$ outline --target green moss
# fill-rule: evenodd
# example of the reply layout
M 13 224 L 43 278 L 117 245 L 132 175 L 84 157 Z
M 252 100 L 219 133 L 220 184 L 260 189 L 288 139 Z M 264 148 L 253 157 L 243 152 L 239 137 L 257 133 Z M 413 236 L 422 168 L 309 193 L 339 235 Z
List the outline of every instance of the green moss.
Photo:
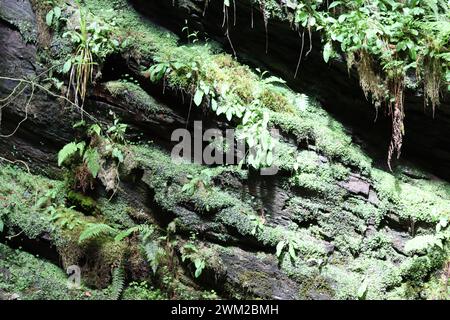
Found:
M 105 86 L 112 96 L 126 102 L 129 106 L 134 107 L 147 112 L 151 114 L 160 113 L 164 111 L 164 110 L 158 102 L 144 91 L 140 86 L 130 82 L 122 81 L 110 81 L 105 84 Z
M 87 0 L 85 3 L 86 7 L 95 15 L 102 18 L 106 21 L 114 22 L 117 26 L 116 34 L 117 38 L 123 40 L 122 49 L 134 53 L 135 57 L 139 57 L 143 59 L 150 59 L 156 52 L 160 52 L 177 46 L 178 37 L 149 23 L 129 5 L 127 1 L 123 0 L 107 1 L 109 0 Z
M 8 11 L 11 7 L 6 6 L 2 6 L 0 9 L 0 18 L 15 26 L 19 31 L 25 43 L 36 43 L 37 39 L 37 31 L 34 27 L 32 23 L 33 20 L 25 20 L 25 17 L 19 17 L 13 12 Z
M 101 211 L 102 216 L 105 221 L 110 225 L 118 229 L 129 228 L 135 225 L 134 220 L 133 222 L 132 217 L 138 214 L 136 211 L 139 210 L 129 204 L 120 194 L 112 199 L 100 198 L 98 201 L 98 205 Z
M 375 182 L 375 187 L 380 198 L 387 201 L 391 205 L 392 209 L 405 219 L 411 219 L 415 221 L 436 222 L 446 213 L 450 212 L 450 202 L 447 195 L 447 188 L 442 188 L 444 185 L 437 185 L 430 181 L 417 182 L 416 185 L 409 183 L 402 182 L 398 177 L 377 169 L 373 169 L 371 175 Z
M 0 208 L 0 214 L 10 234 L 14 234 L 17 230 L 21 230 L 29 239 L 34 239 L 45 233 L 51 233 L 52 229 L 52 225 L 47 214 L 45 214 L 45 209 L 38 206 L 39 200 L 43 199 L 43 207 L 48 206 L 47 195 L 50 190 L 54 190 L 55 199 L 51 200 L 58 204 L 62 202 L 60 191 L 62 184 L 59 182 L 50 180 L 43 177 L 30 175 L 17 166 L 2 165 L 0 172 L 0 196 L 2 199 L 2 205 Z
M 299 299 L 311 299 L 312 295 L 317 298 L 317 295 L 323 295 L 327 297 L 333 297 L 335 294 L 329 282 L 329 280 L 320 275 L 315 276 L 307 277 L 303 279 L 300 283 L 301 283 L 301 287 L 299 291 Z
M 69 204 L 75 206 L 79 210 L 87 214 L 94 215 L 98 214 L 98 210 L 96 202 L 90 197 L 82 194 L 83 193 L 73 191 L 69 191 L 67 194 L 67 200 Z
M 167 299 L 166 295 L 159 290 L 149 286 L 147 282 L 132 282 L 124 291 L 122 295 L 122 300 L 163 300 Z
M 335 120 L 318 106 L 316 102 L 304 95 L 296 95 L 290 91 L 288 96 L 295 108 L 295 114 L 287 114 L 283 112 L 272 112 L 270 119 L 273 126 L 278 127 L 285 133 L 293 135 L 300 142 L 306 142 L 310 144 L 315 144 L 317 151 L 331 159 L 339 161 L 346 165 L 354 168 L 364 174 L 369 174 L 371 166 L 371 161 L 364 152 L 353 144 L 351 138 L 345 131 L 342 125 Z
M 252 288 L 256 289 L 261 296 L 270 297 L 273 295 L 273 280 L 268 273 L 257 271 L 249 270 L 242 273 L 238 275 L 238 281 L 240 282 L 240 286 L 242 286 L 243 290 L 248 290 Z

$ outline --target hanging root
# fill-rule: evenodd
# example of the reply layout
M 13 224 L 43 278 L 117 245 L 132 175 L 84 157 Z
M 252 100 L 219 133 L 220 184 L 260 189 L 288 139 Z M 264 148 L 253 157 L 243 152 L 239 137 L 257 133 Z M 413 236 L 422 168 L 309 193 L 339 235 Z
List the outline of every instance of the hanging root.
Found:
M 424 63 L 424 73 L 423 77 L 424 83 L 424 101 L 426 106 L 429 102 L 432 107 L 433 119 L 435 113 L 435 109 L 440 103 L 440 95 L 441 79 L 442 69 L 440 60 L 437 58 L 432 58 Z
M 375 103 L 379 103 L 384 100 L 387 92 L 384 84 L 380 76 L 374 71 L 372 58 L 370 56 L 366 51 L 363 50 L 359 52 L 359 60 L 355 61 L 354 57 L 355 56 L 351 55 L 351 59 L 349 59 L 349 63 L 355 64 L 358 72 L 360 85 L 367 100 L 371 95 L 371 100 Z M 349 69 L 350 69 L 352 65 L 348 65 Z
M 234 57 L 236 57 L 236 52 L 231 40 L 229 33 L 229 21 L 228 6 L 227 6 L 224 1 L 223 10 L 223 19 L 222 28 L 225 27 L 226 27 L 225 35 L 227 38 L 229 42 L 231 48 L 233 52 Z M 233 18 L 236 19 L 236 18 L 237 17 Z M 236 16 L 236 13 L 235 14 Z
M 300 36 L 302 40 L 301 43 L 301 48 L 300 53 L 297 64 L 294 76 L 294 80 L 296 78 L 298 73 L 301 62 L 302 57 L 304 48 L 304 40 L 305 32 L 303 29 L 303 33 L 300 35 L 300 31 L 298 31 Z
M 392 119 L 392 133 L 391 140 L 388 151 L 387 163 L 390 170 L 392 171 L 391 165 L 391 161 L 394 154 L 397 156 L 397 160 L 400 157 L 404 133 L 404 97 L 403 93 L 404 87 L 404 81 L 403 78 L 392 80 L 390 87 L 392 93 L 396 101 L 389 103 L 389 111 L 391 115 Z
M 312 34 L 311 27 L 308 26 L 308 31 L 310 46 L 308 51 L 305 56 L 306 58 L 309 55 L 312 50 L 313 46 L 312 45 Z

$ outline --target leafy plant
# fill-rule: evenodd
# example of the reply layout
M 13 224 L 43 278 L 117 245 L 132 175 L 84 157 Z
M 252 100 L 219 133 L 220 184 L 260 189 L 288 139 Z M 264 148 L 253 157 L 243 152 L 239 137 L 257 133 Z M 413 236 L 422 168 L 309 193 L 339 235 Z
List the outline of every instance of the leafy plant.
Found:
M 120 123 L 120 119 L 112 112 L 109 113 L 113 115 L 114 121 L 113 119 L 113 124 L 112 126 L 108 128 L 107 133 L 108 135 L 114 142 L 124 144 L 126 143 L 125 135 L 127 127 L 128 127 L 126 124 Z M 119 157 L 116 150 L 116 157 L 119 158 Z
M 183 262 L 187 260 L 189 260 L 194 264 L 195 270 L 194 276 L 197 278 L 199 277 L 206 266 L 206 262 L 204 258 L 199 252 L 198 248 L 195 244 L 195 234 L 192 234 L 190 241 L 185 244 L 181 249 L 182 259 Z
M 276 256 L 280 259 L 285 252 L 288 252 L 291 259 L 295 260 L 297 258 L 296 253 L 297 249 L 298 251 L 300 247 L 299 241 L 296 238 L 292 237 L 287 237 L 279 242 L 276 247 Z
M 86 142 L 71 142 L 63 147 L 58 154 L 58 165 L 60 166 L 68 161 L 78 154 L 82 159 L 83 162 L 87 167 L 91 175 L 96 178 L 100 169 L 99 161 L 100 157 L 98 151 L 95 149 L 90 147 L 86 148 Z
M 251 234 L 254 236 L 264 231 L 265 218 L 259 216 L 253 215 L 248 218 L 253 222 L 254 225 L 251 231 Z
M 143 245 L 144 250 L 148 261 L 153 272 L 155 274 L 163 258 L 164 256 L 165 258 L 166 253 L 162 247 L 160 247 L 156 241 L 146 241 Z
M 106 224 L 102 223 L 89 223 L 85 228 L 80 234 L 78 242 L 81 243 L 85 242 L 85 241 L 97 238 L 102 235 L 107 235 L 111 236 L 117 234 L 118 231 L 114 228 Z
M 445 90 L 450 90 L 450 49 L 448 45 L 450 38 L 450 13 L 448 0 L 413 0 L 401 1 L 379 0 L 370 1 L 362 0 L 338 0 L 326 2 L 322 0 L 294 1 L 284 1 L 280 3 L 258 0 L 266 22 L 269 16 L 281 17 L 293 22 L 300 35 L 302 42 L 295 77 L 298 73 L 301 60 L 312 51 L 312 31 L 318 31 L 322 36 L 324 62 L 328 62 L 334 57 L 344 54 L 349 69 L 355 68 L 359 76 L 361 87 L 364 93 L 373 103 L 377 109 L 383 106 L 391 117 L 393 129 L 388 151 L 387 162 L 389 167 L 394 156 L 400 157 L 404 133 L 404 92 L 408 85 L 416 86 L 422 84 L 425 104 L 431 105 L 433 112 L 440 103 L 440 98 Z M 305 32 L 309 37 L 309 49 L 305 50 Z M 416 78 L 412 85 L 408 75 L 415 74 Z
M 273 161 L 273 153 L 274 141 L 268 129 L 269 113 L 263 109 L 260 97 L 264 89 L 271 88 L 276 84 L 285 84 L 283 80 L 273 76 L 265 78 L 266 72 L 260 72 L 260 87 L 251 92 L 253 98 L 245 102 L 235 87 L 225 81 L 212 80 L 206 68 L 207 63 L 200 61 L 198 56 L 190 54 L 194 53 L 196 49 L 191 47 L 181 47 L 188 52 L 187 57 L 177 58 L 171 57 L 167 60 L 160 57 L 156 58 L 157 63 L 150 67 L 147 72 L 152 82 L 164 79 L 164 83 L 171 82 L 185 90 L 191 95 L 193 103 L 197 106 L 209 106 L 218 116 L 223 115 L 228 121 L 239 120 L 240 122 L 237 128 L 239 132 L 238 137 L 247 143 L 250 150 L 241 164 L 245 161 L 250 166 L 256 169 L 272 166 Z
M 411 253 L 425 253 L 433 250 L 437 250 L 447 255 L 450 254 L 449 246 L 450 240 L 450 225 L 448 219 L 444 217 L 440 219 L 436 226 L 436 233 L 433 235 L 421 235 L 417 236 L 410 240 L 405 244 L 405 251 Z
M 115 51 L 119 46 L 119 42 L 112 38 L 112 34 L 114 22 L 106 23 L 100 20 L 94 16 L 90 15 L 87 9 L 79 7 L 80 16 L 79 25 L 79 29 L 69 31 L 63 34 L 63 37 L 70 38 L 71 42 L 76 46 L 76 50 L 73 56 L 66 61 L 63 67 L 63 72 L 66 73 L 70 71 L 69 94 L 72 93 L 75 104 L 83 107 L 89 83 L 92 81 L 95 65 L 102 62 L 106 56 Z
M 58 153 L 58 166 L 73 164 L 77 166 L 75 169 L 75 179 L 78 185 L 85 191 L 90 183 L 92 188 L 92 179 L 96 179 L 98 175 L 106 170 L 114 170 L 113 174 L 107 175 L 114 178 L 113 185 L 109 182 L 104 183 L 107 190 L 115 190 L 119 181 L 118 172 L 117 167 L 124 162 L 124 155 L 122 151 L 122 144 L 126 143 L 125 134 L 127 125 L 120 123 L 119 119 L 113 114 L 114 118 L 113 124 L 106 132 L 106 137 L 102 129 L 98 124 L 94 124 L 88 127 L 86 131 L 87 137 L 90 141 L 71 142 L 64 146 Z M 102 168 L 105 159 L 112 159 L 114 160 L 110 165 L 109 169 Z M 77 128 L 86 126 L 85 121 L 81 121 L 73 126 Z
M 153 227 L 149 225 L 143 224 L 141 225 L 135 226 L 122 231 L 118 233 L 117 234 L 114 239 L 117 243 L 128 237 L 134 233 L 139 233 L 142 235 L 143 241 L 147 240 L 152 234 L 154 231 Z
M 208 168 L 207 169 L 203 169 L 198 176 L 194 177 L 193 177 L 189 175 L 188 176 L 191 180 L 187 183 L 183 185 L 182 190 L 182 192 L 185 192 L 189 194 L 189 195 L 193 195 L 197 190 L 208 190 L 212 185 L 212 180 L 214 176 L 214 171 Z
M 73 230 L 77 227 L 82 226 L 84 223 L 76 213 L 76 212 L 70 209 L 74 208 L 56 207 L 52 205 L 46 210 L 50 213 L 50 221 L 58 225 L 63 229 Z
M 120 297 L 123 291 L 125 284 L 125 276 L 124 269 L 121 267 L 116 267 L 112 272 L 112 283 L 110 287 L 111 292 L 110 296 L 112 300 L 118 300 Z
M 61 20 L 62 11 L 61 7 L 57 6 L 55 6 L 47 13 L 46 18 L 46 24 L 50 27 L 54 26 L 57 29 Z

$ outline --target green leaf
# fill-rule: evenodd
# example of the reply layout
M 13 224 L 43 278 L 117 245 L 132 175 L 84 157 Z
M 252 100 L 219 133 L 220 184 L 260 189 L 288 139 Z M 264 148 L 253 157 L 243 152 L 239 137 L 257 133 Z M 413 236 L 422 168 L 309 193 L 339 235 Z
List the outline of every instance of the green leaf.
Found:
M 366 280 L 364 280 L 362 284 L 360 286 L 357 293 L 358 299 L 362 300 L 366 300 L 365 299 L 367 295 L 368 289 L 368 281 Z
M 94 133 L 99 136 L 101 136 L 101 127 L 97 124 L 93 124 L 89 129 L 89 134 L 93 135 L 92 134 Z
M 46 24 L 49 26 L 53 25 L 52 24 L 54 13 L 54 12 L 55 11 L 51 10 L 47 13 L 46 18 Z
M 53 8 L 54 13 L 54 17 L 57 19 L 59 19 L 61 16 L 61 8 L 57 6 Z
M 333 1 L 328 8 L 329 9 L 331 9 L 341 4 L 341 1 Z
M 194 264 L 196 269 L 195 274 L 194 274 L 197 279 L 201 274 L 205 266 L 205 261 L 202 259 L 198 258 L 194 260 Z
M 88 148 L 85 153 L 83 159 L 85 162 L 90 173 L 91 173 L 94 178 L 96 178 L 100 169 L 100 157 L 97 150 L 92 148 Z
M 414 252 L 422 252 L 427 249 L 434 243 L 435 239 L 435 237 L 431 235 L 420 235 L 406 242 L 405 246 L 405 250 L 407 253 Z
M 286 242 L 287 241 L 283 240 L 279 242 L 276 247 L 276 256 L 279 257 L 280 257 L 283 250 L 286 244 Z
M 231 121 L 233 114 L 232 110 L 230 107 L 226 112 L 226 117 L 228 121 Z
M 100 223 L 91 223 L 87 225 L 87 226 L 81 233 L 79 237 L 79 243 L 82 243 L 90 239 L 93 239 L 98 237 L 101 235 L 112 235 L 118 232 L 117 231 L 117 230 L 106 224 Z
M 75 142 L 71 142 L 63 147 L 59 152 L 58 155 L 58 166 L 60 166 L 69 158 L 75 154 L 78 149 L 78 145 Z
M 63 73 L 65 74 L 69 72 L 71 68 L 72 64 L 72 60 L 70 59 L 66 61 L 63 66 Z
M 122 151 L 117 148 L 114 148 L 112 151 L 112 156 L 115 158 L 121 163 L 124 161 L 124 157 L 123 156 Z
M 296 255 L 294 245 L 293 245 L 290 243 L 288 248 L 289 254 L 292 259 L 296 259 Z
M 117 234 L 114 239 L 115 242 L 119 242 L 131 235 L 133 233 L 139 230 L 139 227 L 137 226 L 130 228 L 122 231 Z
M 329 60 L 333 52 L 332 44 L 329 42 L 327 42 L 324 47 L 323 52 L 323 57 L 325 62 L 328 63 Z
M 204 93 L 201 89 L 197 89 L 194 96 L 194 104 L 195 102 L 196 106 L 200 106 L 202 102 L 204 94 Z
M 0 233 L 2 233 L 4 229 L 4 223 L 0 218 Z
M 211 107 L 213 111 L 216 111 L 218 106 L 217 103 L 218 102 L 214 99 L 212 99 L 211 102 Z
M 163 256 L 165 252 L 158 245 L 155 241 L 150 241 L 152 242 L 149 242 L 144 245 L 144 249 L 147 259 L 150 263 L 153 273 L 156 273 L 158 267 L 160 262 L 160 258 Z
M 273 163 L 273 153 L 272 151 L 268 151 L 266 158 L 266 165 L 270 167 Z

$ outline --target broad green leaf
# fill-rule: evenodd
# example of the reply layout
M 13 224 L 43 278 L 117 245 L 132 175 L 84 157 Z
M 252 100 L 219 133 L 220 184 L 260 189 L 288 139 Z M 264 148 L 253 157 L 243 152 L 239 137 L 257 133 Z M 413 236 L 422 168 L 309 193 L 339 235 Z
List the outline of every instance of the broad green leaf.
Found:
M 68 73 L 70 71 L 72 64 L 72 60 L 70 59 L 66 61 L 63 66 L 63 73 Z
M 49 26 L 53 25 L 52 24 L 54 13 L 54 12 L 55 11 L 51 10 L 47 13 L 46 18 L 46 24 Z
M 286 242 L 287 241 L 283 240 L 279 242 L 276 247 L 276 256 L 279 257 L 280 257 L 281 254 L 285 246 Z
M 58 19 L 61 17 L 61 8 L 57 6 L 56 7 L 55 6 L 53 10 L 54 12 L 54 16 L 57 20 Z
M 112 151 L 112 156 L 117 159 L 121 164 L 124 160 L 123 154 L 121 150 L 117 148 L 114 148 Z
M 323 52 L 323 57 L 325 62 L 328 63 L 329 60 L 333 52 L 332 46 L 330 42 L 327 42 L 324 47 Z
M 92 175 L 95 179 L 96 178 L 100 169 L 100 157 L 97 150 L 92 148 L 88 148 L 85 153 L 83 158 L 86 164 L 89 171 Z
M 204 93 L 201 89 L 197 89 L 194 96 L 194 102 L 196 106 L 200 106 L 202 102 L 204 94 Z

